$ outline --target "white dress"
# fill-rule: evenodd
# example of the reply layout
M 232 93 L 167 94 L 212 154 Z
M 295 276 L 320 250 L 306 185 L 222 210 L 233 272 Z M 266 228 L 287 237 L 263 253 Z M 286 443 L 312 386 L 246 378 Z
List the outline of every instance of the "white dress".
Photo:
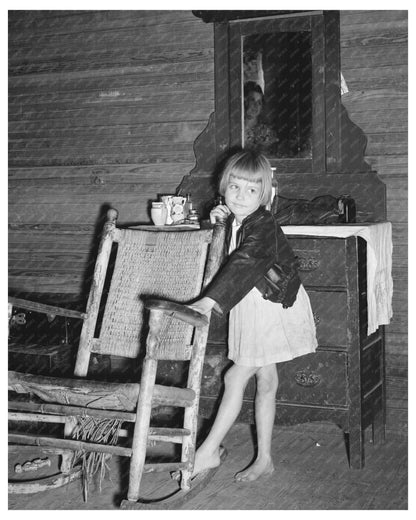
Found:
M 286 361 L 305 354 L 315 352 L 317 345 L 315 325 L 309 298 L 302 284 L 292 307 L 284 309 L 282 304 L 265 300 L 257 288 L 253 288 L 236 306 L 231 309 L 229 319 L 228 356 L 236 365 L 259 367 L 274 363 Z M 229 253 L 235 250 L 237 226 L 234 220 Z

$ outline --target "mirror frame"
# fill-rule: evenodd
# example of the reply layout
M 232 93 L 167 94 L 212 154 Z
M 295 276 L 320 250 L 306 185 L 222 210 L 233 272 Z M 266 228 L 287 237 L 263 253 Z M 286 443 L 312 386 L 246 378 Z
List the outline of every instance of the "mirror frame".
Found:
M 339 11 L 309 11 L 246 19 L 230 19 L 225 22 L 215 22 L 214 35 L 216 63 L 216 120 L 218 155 L 225 150 L 243 146 L 242 139 L 242 50 L 243 38 L 253 34 L 307 30 L 311 32 L 312 78 L 312 158 L 269 158 L 273 166 L 286 173 L 319 173 L 340 172 L 340 153 L 338 144 L 340 139 L 340 63 L 339 40 Z
M 296 27 L 300 30 L 304 27 L 310 27 L 311 33 L 313 69 L 312 78 L 313 87 L 312 100 L 313 105 L 312 126 L 312 158 L 271 158 L 272 166 L 276 167 L 280 179 L 293 177 L 293 174 L 301 174 L 305 184 L 308 177 L 322 176 L 322 186 L 327 185 L 326 174 L 348 174 L 372 172 L 364 157 L 367 139 L 361 129 L 349 119 L 348 113 L 341 103 L 340 80 L 341 75 L 340 60 L 340 11 L 193 11 L 194 15 L 214 25 L 215 110 L 210 116 L 205 129 L 194 141 L 195 166 L 183 179 L 177 190 L 178 194 L 192 193 L 194 204 L 204 216 L 208 214 L 215 197 L 217 177 L 227 156 L 234 150 L 242 147 L 242 80 L 241 76 L 242 60 L 241 50 L 243 37 L 255 31 L 266 31 Z M 342 176 L 337 175 L 339 183 Z

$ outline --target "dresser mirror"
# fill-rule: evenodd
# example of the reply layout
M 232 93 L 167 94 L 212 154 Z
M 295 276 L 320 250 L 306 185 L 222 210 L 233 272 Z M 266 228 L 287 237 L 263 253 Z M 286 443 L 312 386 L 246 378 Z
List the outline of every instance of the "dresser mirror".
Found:
M 312 158 L 312 54 L 311 31 L 279 31 L 275 28 L 274 32 L 247 34 L 242 37 L 242 64 L 241 77 L 243 94 L 241 98 L 243 119 L 242 130 L 242 141 L 244 147 L 248 146 L 264 153 L 270 158 Z
M 257 149 L 265 153 L 277 170 L 297 173 L 325 171 L 326 167 L 327 126 L 326 101 L 329 95 L 328 89 L 331 84 L 336 92 L 339 87 L 339 52 L 331 56 L 331 68 L 325 65 L 328 58 L 327 46 L 330 42 L 339 51 L 338 38 L 339 21 L 337 13 L 325 14 L 321 11 L 278 14 L 273 16 L 230 20 L 228 26 L 229 114 L 229 139 L 231 147 L 248 147 Z
M 273 32 L 248 34 L 242 37 L 242 73 L 243 95 L 241 100 L 243 117 L 242 132 L 242 140 L 244 147 L 248 146 L 264 153 L 270 158 L 312 158 L 312 48 L 310 31 L 277 31 Z
M 234 150 L 244 148 L 259 148 L 269 159 L 279 176 L 279 193 L 292 197 L 294 184 L 303 186 L 305 199 L 324 194 L 330 194 L 337 197 L 345 193 L 360 197 L 363 178 L 357 187 L 351 184 L 351 174 L 366 173 L 371 170 L 364 158 L 367 139 L 361 129 L 351 121 L 341 101 L 340 23 L 339 11 L 194 11 L 194 15 L 213 25 L 215 85 L 215 110 L 210 116 L 205 129 L 194 142 L 195 166 L 178 187 L 178 194 L 192 193 L 193 201 L 203 217 L 207 216 L 215 198 L 216 181 L 224 160 Z M 367 212 L 372 203 L 367 203 L 358 210 Z M 339 174 L 329 183 L 328 174 Z

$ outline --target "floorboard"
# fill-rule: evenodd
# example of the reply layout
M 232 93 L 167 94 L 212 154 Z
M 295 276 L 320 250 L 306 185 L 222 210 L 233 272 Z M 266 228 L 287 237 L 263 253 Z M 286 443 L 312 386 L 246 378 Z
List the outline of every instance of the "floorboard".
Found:
M 233 481 L 234 474 L 249 464 L 254 454 L 252 428 L 245 424 L 236 424 L 230 431 L 224 440 L 228 453 L 227 459 L 208 486 L 181 509 L 191 510 L 391 510 L 407 510 L 407 495 L 407 438 L 389 435 L 384 444 L 374 445 L 367 439 L 365 448 L 366 464 L 363 470 L 349 470 L 342 432 L 332 424 L 310 424 L 304 427 L 274 427 L 273 452 L 276 470 L 273 474 L 250 484 Z M 127 467 L 124 461 L 115 457 L 111 462 L 111 481 L 107 479 L 103 482 L 101 493 L 94 481 L 90 486 L 88 502 L 83 501 L 81 484 L 78 480 L 63 488 L 33 495 L 9 495 L 9 510 L 41 509 L 46 510 L 108 510 L 117 509 L 121 501 L 125 496 Z M 146 475 L 142 487 L 144 494 L 156 496 L 163 486 L 165 476 L 158 474 Z

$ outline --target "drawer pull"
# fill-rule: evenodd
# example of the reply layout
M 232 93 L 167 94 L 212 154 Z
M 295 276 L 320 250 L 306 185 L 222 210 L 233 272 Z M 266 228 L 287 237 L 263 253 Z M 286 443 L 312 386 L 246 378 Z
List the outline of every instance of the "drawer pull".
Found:
M 295 377 L 294 377 L 297 384 L 304 387 L 311 387 L 316 386 L 321 383 L 321 379 L 319 375 L 314 373 L 306 373 L 304 370 L 296 372 Z
M 313 313 L 313 318 L 316 326 L 317 325 L 320 323 L 320 318 L 317 314 Z
M 298 260 L 298 270 L 303 271 L 313 271 L 319 268 L 320 266 L 320 260 L 315 258 L 307 258 L 299 257 Z

